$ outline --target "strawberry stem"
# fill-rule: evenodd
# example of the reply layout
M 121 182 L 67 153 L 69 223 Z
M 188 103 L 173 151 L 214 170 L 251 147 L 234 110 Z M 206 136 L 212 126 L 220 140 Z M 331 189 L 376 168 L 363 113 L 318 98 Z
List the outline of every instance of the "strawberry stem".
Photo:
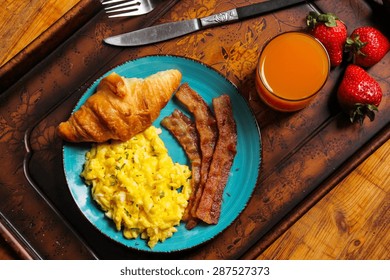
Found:
M 363 124 L 364 119 L 366 116 L 371 120 L 369 121 L 374 121 L 375 117 L 375 111 L 379 111 L 378 110 L 377 106 L 370 104 L 368 104 L 356 103 L 354 107 L 350 112 L 350 120 L 353 124 L 356 120 L 357 121 L 361 124 Z
M 333 27 L 337 26 L 337 24 L 336 20 L 340 19 L 334 14 L 330 13 L 326 13 L 322 14 L 312 11 L 310 11 L 306 19 L 307 26 L 311 28 L 313 28 L 315 27 L 317 23 L 323 23 L 328 27 Z
M 351 36 L 347 38 L 345 46 L 345 51 L 351 53 L 353 57 L 358 56 L 368 56 L 360 50 L 367 45 L 367 42 L 363 42 L 360 40 L 360 36 L 357 34 L 356 33 L 353 37 Z

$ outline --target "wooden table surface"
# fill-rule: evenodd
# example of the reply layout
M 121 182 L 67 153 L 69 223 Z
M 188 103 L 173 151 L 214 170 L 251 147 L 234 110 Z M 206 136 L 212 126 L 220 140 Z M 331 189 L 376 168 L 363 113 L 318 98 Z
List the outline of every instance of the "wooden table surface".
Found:
M 390 259 L 390 234 L 389 230 L 390 214 L 390 140 L 389 140 L 371 155 L 330 192 L 327 194 L 269 247 L 256 258 L 258 259 Z M 54 23 L 58 19 L 80 1 L 76 0 L 61 1 L 57 0 L 37 0 L 32 2 L 3 0 L 0 9 L 0 65 L 3 65 Z M 0 237 L 0 259 L 19 259 L 18 255 L 12 250 L 4 239 Z

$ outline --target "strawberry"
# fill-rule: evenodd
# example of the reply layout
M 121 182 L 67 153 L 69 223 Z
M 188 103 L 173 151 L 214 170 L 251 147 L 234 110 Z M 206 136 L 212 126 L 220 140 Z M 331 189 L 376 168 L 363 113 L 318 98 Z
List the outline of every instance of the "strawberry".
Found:
M 347 51 L 351 51 L 353 58 L 353 62 L 358 65 L 364 67 L 370 67 L 379 62 L 385 55 L 390 49 L 390 42 L 380 31 L 373 27 L 367 26 L 363 26 L 365 27 L 360 27 L 354 30 L 351 35 L 347 38 L 345 47 Z
M 368 116 L 371 121 L 374 120 L 375 115 L 375 111 L 377 111 L 382 98 L 382 91 L 377 81 L 372 77 L 361 67 L 350 63 L 347 67 L 340 85 L 337 92 L 338 101 L 342 108 L 349 114 L 351 122 L 358 121 L 362 123 L 365 116 Z
M 319 14 L 315 12 L 310 12 L 306 18 L 307 24 L 310 29 L 310 33 L 320 41 L 325 47 L 329 55 L 330 61 L 332 66 L 335 67 L 341 64 L 343 58 L 344 48 L 347 37 L 347 30 L 346 26 L 336 15 L 329 13 L 323 14 Z

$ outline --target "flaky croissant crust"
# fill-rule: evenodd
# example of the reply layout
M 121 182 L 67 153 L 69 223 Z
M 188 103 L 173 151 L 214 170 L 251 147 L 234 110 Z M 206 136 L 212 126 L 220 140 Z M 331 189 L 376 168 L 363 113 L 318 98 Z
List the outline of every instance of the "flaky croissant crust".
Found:
M 98 86 L 95 94 L 91 95 L 81 107 L 75 112 L 70 117 L 67 121 L 60 123 L 57 129 L 58 135 L 65 140 L 71 142 L 104 142 L 110 140 L 118 140 L 125 141 L 149 127 L 152 123 L 159 115 L 161 111 L 166 105 L 180 84 L 182 76 L 178 70 L 173 69 L 156 73 L 144 79 L 136 78 L 125 78 L 115 73 L 113 73 L 102 79 Z

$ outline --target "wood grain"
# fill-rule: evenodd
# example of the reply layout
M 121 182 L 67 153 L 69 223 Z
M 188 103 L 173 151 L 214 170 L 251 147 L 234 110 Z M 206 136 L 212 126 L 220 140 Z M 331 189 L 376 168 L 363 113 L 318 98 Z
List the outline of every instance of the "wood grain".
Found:
M 383 259 L 390 259 L 390 237 L 389 233 L 390 215 L 390 141 L 388 141 L 367 159 L 314 207 L 258 257 L 258 259 Z
M 1 17 L 0 24 L 0 41 L 2 42 L 0 45 L 0 67 L 12 58 L 60 18 L 76 4 L 81 0 L 70 0 L 66 1 L 56 0 L 38 0 L 24 1 L 2 0 L 0 7 L 0 13 Z

